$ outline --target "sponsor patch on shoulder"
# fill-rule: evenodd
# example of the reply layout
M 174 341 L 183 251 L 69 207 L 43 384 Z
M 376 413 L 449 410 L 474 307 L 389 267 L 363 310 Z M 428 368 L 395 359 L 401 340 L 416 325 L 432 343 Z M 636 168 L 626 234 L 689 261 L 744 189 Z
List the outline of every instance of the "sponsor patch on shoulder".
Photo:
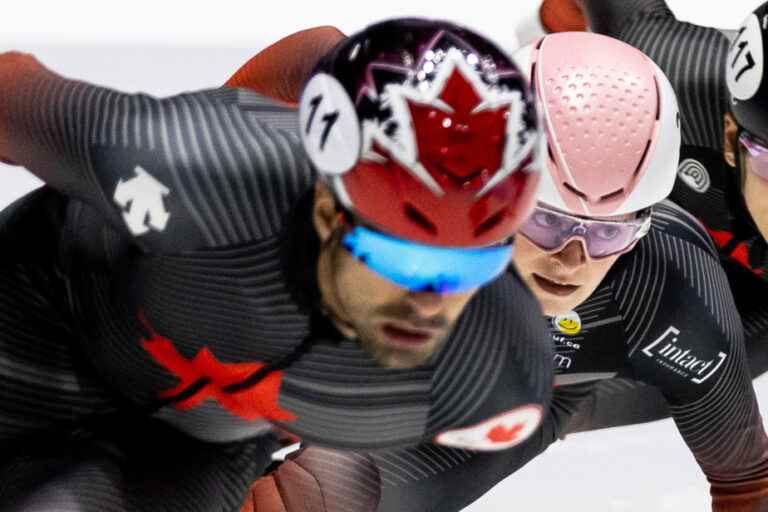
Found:
M 543 417 L 541 405 L 529 404 L 514 409 L 472 426 L 443 432 L 437 435 L 434 440 L 436 444 L 454 448 L 482 451 L 494 451 L 506 449 L 521 443 L 531 435 L 539 426 Z
M 695 384 L 702 384 L 711 378 L 721 367 L 727 357 L 726 353 L 719 351 L 712 358 L 694 351 L 692 347 L 678 343 L 681 336 L 681 331 L 673 326 L 669 326 L 665 332 L 642 349 L 642 353 L 655 361 L 659 365 L 684 378 L 689 380 Z
M 120 179 L 115 186 L 113 198 L 116 204 L 120 206 L 123 211 L 123 218 L 132 234 L 138 236 L 153 231 L 161 232 L 165 229 L 171 216 L 164 203 L 164 198 L 170 194 L 170 189 L 142 167 L 137 165 L 134 170 L 135 175 L 127 180 Z

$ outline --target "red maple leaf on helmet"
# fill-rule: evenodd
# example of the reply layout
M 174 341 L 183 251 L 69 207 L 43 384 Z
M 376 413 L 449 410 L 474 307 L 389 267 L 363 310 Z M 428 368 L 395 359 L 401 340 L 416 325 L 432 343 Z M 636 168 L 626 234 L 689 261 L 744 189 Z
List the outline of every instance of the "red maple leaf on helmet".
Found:
M 496 109 L 474 111 L 483 101 L 459 67 L 455 67 L 445 83 L 438 99 L 452 108 L 452 112 L 447 112 L 433 105 L 407 100 L 416 135 L 419 159 L 433 177 L 447 175 L 460 184 L 466 183 L 481 173 L 494 174 L 501 166 L 506 139 L 506 124 L 510 106 L 506 104 Z
M 209 398 L 219 402 L 222 407 L 232 414 L 246 420 L 264 419 L 278 421 L 291 421 L 296 419 L 293 414 L 280 408 L 278 404 L 279 391 L 282 381 L 282 371 L 270 371 L 258 383 L 239 391 L 226 391 L 227 387 L 241 382 L 266 365 L 259 362 L 235 363 L 225 363 L 218 361 L 207 347 L 202 348 L 192 359 L 187 359 L 177 350 L 172 341 L 158 334 L 150 328 L 151 338 L 142 340 L 142 346 L 153 358 L 156 362 L 181 381 L 176 387 L 160 392 L 161 397 L 171 397 L 191 389 L 198 382 L 205 383 L 189 396 L 175 402 L 174 406 L 181 410 L 188 410 L 198 406 Z
M 523 429 L 525 428 L 525 423 L 517 423 L 508 429 L 504 424 L 499 424 L 489 431 L 486 437 L 493 443 L 507 443 L 515 440 Z

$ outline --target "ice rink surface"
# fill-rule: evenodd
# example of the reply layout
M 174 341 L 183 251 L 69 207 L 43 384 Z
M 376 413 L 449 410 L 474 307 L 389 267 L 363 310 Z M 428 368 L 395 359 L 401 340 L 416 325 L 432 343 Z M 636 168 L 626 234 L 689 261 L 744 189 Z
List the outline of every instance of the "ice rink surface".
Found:
M 124 3 L 71 0 L 64 2 L 15 2 L 4 5 L 0 15 L 0 51 L 20 50 L 36 54 L 45 65 L 64 75 L 128 91 L 141 91 L 160 96 L 219 85 L 253 53 L 290 32 L 315 25 L 334 24 L 347 33 L 363 27 L 367 23 L 391 16 L 418 15 L 450 19 L 479 29 L 512 51 L 517 41 L 525 42 L 540 33 L 534 21 L 538 0 L 509 0 L 503 3 L 420 0 L 357 3 L 305 1 L 283 1 L 267 6 L 261 2 L 234 1 L 225 3 L 133 1 Z M 467 510 L 473 512 L 489 511 L 638 512 L 688 512 L 709 510 L 708 485 L 670 420 L 576 435 L 551 447 L 546 453 L 503 482 Z M 706 25 L 734 29 L 758 1 L 702 2 L 698 0 L 672 0 L 668 2 L 679 18 Z M 0 208 L 40 184 L 24 170 L 0 164 Z M 754 381 L 764 418 L 768 409 L 768 377 Z

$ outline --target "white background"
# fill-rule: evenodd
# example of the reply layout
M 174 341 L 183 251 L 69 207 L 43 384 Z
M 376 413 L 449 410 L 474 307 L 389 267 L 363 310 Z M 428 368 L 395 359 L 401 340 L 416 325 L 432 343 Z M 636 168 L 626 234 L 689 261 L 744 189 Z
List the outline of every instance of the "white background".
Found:
M 538 34 L 535 19 L 538 0 L 508 0 L 504 3 L 454 0 L 401 0 L 353 2 L 280 0 L 276 2 L 238 1 L 217 2 L 128 0 L 124 2 L 76 0 L 45 1 L 11 0 L 0 5 L 0 51 L 21 50 L 34 53 L 49 67 L 64 75 L 130 91 L 143 91 L 160 96 L 222 84 L 250 55 L 288 33 L 312 26 L 334 24 L 347 34 L 381 18 L 406 15 L 418 15 L 450 19 L 480 30 L 511 50 L 517 40 L 524 42 Z M 487 511 L 667 511 L 681 512 L 709 510 L 708 486 L 670 420 L 651 424 L 576 435 L 553 447 L 469 508 L 472 512 Z M 734 29 L 758 2 L 753 0 L 730 0 L 724 3 L 694 0 L 668 0 L 678 17 L 695 23 Z M 36 185 L 36 181 L 22 169 L 0 165 L 0 207 Z M 758 380 L 756 387 L 763 411 L 768 410 L 768 380 Z

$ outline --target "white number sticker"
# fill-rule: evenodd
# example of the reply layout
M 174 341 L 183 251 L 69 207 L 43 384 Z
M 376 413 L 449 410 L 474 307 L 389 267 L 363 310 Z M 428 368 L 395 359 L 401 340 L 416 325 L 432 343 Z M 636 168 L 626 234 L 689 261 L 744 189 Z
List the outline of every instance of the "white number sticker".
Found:
M 755 14 L 751 14 L 739 31 L 729 49 L 726 64 L 726 76 L 728 88 L 733 97 L 739 100 L 746 100 L 754 96 L 760 86 L 763 75 L 763 48 L 762 33 L 760 22 Z
M 301 135 L 307 152 L 313 163 L 322 173 L 340 175 L 350 170 L 359 159 L 361 142 L 360 128 L 355 108 L 343 87 L 337 80 L 328 74 L 321 73 L 314 76 L 306 86 L 301 98 L 299 119 Z

